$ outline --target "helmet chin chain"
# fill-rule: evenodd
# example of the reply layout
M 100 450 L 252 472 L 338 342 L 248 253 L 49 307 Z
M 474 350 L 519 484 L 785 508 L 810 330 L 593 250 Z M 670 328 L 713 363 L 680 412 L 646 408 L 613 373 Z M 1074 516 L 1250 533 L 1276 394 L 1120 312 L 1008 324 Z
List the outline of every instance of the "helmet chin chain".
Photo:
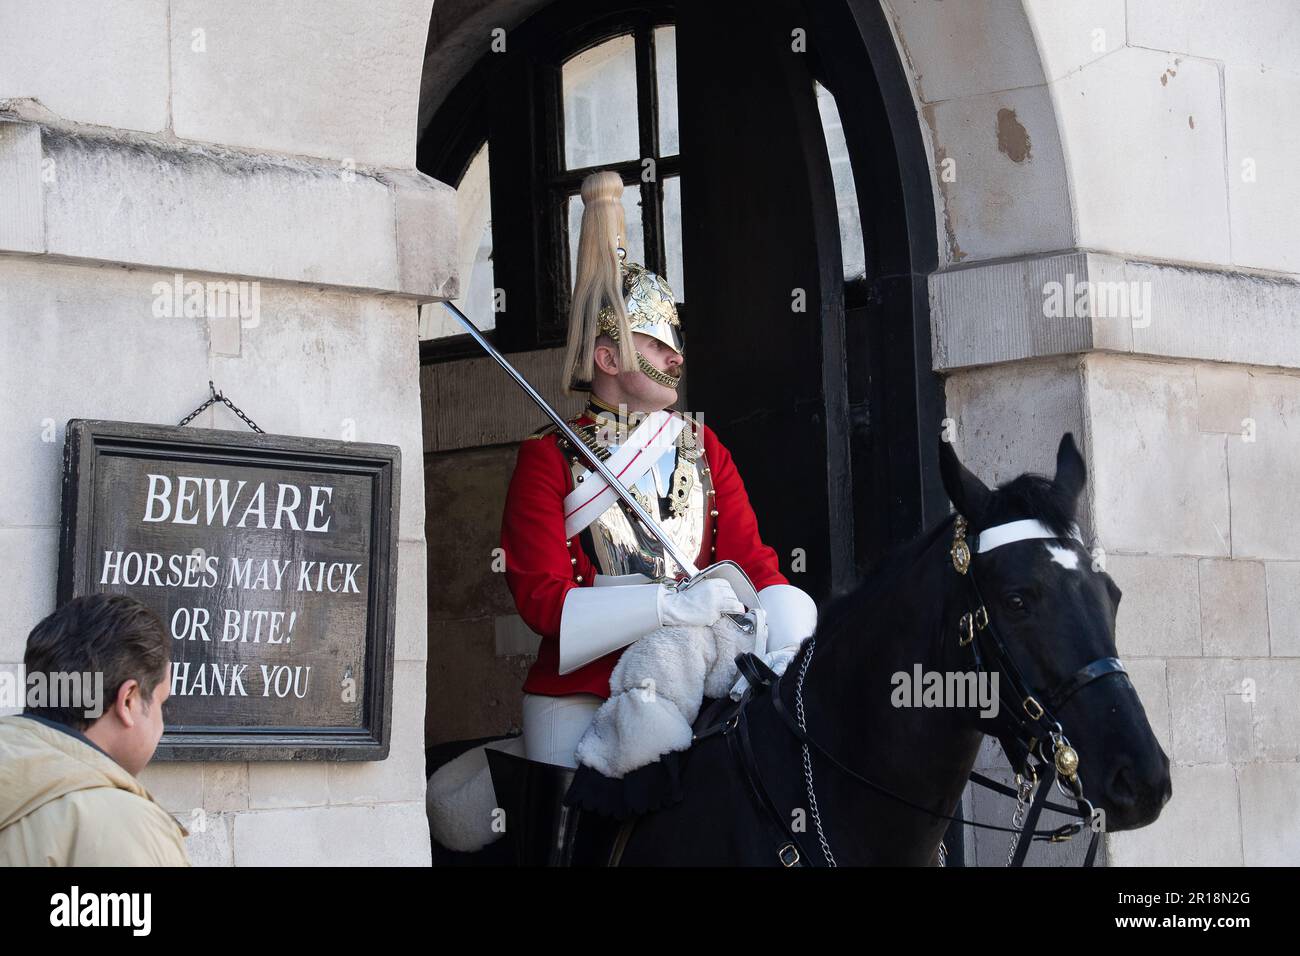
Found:
M 674 389 L 678 388 L 679 380 L 666 372 L 660 370 L 650 363 L 639 350 L 635 350 L 639 367 L 644 374 L 653 381 L 661 385 Z

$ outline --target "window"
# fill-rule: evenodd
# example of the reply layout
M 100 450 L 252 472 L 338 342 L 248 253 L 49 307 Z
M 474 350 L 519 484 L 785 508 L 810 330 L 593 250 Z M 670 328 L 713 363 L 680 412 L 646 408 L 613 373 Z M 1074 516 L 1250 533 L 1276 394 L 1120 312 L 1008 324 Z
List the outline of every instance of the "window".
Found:
M 583 205 L 579 191 L 582 178 L 599 168 L 620 172 L 625 182 L 623 202 L 628 233 L 623 243 L 630 260 L 644 264 L 666 278 L 679 303 L 684 302 L 681 255 L 681 221 L 677 110 L 675 26 L 660 26 L 641 35 L 630 33 L 610 38 L 569 58 L 561 65 L 563 166 L 553 177 L 553 187 L 564 196 L 567 274 L 570 290 L 576 277 L 575 259 Z M 638 58 L 638 42 L 644 49 Z
M 555 347 L 564 343 L 582 210 L 581 181 L 594 170 L 618 172 L 625 185 L 623 199 L 628 234 L 622 239 L 629 258 L 666 277 L 685 318 L 682 205 L 675 37 L 671 4 L 652 2 L 604 11 L 588 5 L 585 13 L 563 3 L 547 7 L 508 35 L 505 52 L 486 55 L 439 108 L 420 144 L 417 168 L 458 188 L 460 294 L 454 303 L 505 352 Z M 443 307 L 436 304 L 421 311 L 422 360 L 437 361 L 480 354 Z

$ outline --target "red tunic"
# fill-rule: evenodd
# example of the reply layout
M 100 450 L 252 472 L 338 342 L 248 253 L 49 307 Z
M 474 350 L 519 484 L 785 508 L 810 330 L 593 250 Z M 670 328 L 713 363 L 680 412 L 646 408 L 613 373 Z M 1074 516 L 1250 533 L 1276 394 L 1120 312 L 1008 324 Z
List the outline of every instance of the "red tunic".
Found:
M 573 487 L 573 476 L 566 457 L 557 444 L 558 433 L 554 431 L 522 441 L 506 499 L 501 538 L 505 558 L 506 580 L 523 621 L 542 638 L 537 659 L 523 685 L 524 692 L 552 696 L 586 693 L 609 697 L 609 678 L 622 650 L 615 651 L 563 676 L 558 673 L 560 621 L 564 599 L 570 588 L 592 586 L 597 569 L 580 545 L 580 537 L 565 538 L 563 500 Z M 700 569 L 721 560 L 734 560 L 748 575 L 757 591 L 771 585 L 789 583 L 780 571 L 776 552 L 761 541 L 756 518 L 731 455 L 708 426 L 701 423 L 702 443 L 715 494 L 716 520 L 706 510 L 703 543 L 695 562 Z M 584 415 L 576 421 L 586 423 L 594 420 Z

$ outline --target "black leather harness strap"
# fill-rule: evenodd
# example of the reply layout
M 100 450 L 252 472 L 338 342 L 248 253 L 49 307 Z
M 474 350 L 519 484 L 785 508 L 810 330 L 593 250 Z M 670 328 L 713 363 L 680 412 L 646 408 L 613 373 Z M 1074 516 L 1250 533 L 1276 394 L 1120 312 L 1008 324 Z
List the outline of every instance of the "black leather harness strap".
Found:
M 790 826 L 775 805 L 763 784 L 751 743 L 746 703 L 754 685 L 751 685 L 735 714 L 733 726 L 722 731 L 733 754 L 738 758 L 751 794 L 761 814 L 766 816 L 773 824 L 780 836 L 780 842 L 776 850 L 777 860 L 786 867 L 804 866 L 810 859 L 804 851 Z
M 1066 824 L 1053 830 L 1042 831 L 1007 827 L 967 820 L 962 817 L 943 814 L 908 799 L 864 777 L 848 767 L 804 731 L 789 712 L 780 695 L 781 677 L 776 677 L 766 689 L 774 708 L 791 731 L 796 737 L 827 760 L 841 772 L 864 786 L 905 805 L 935 817 L 975 828 L 1028 835 L 1035 839 L 1059 842 L 1079 832 L 1084 827 L 1082 823 Z M 1058 811 L 1075 816 L 1081 815 L 1078 810 L 1061 806 Z M 1041 793 L 1045 795 L 1047 788 L 1042 786 Z

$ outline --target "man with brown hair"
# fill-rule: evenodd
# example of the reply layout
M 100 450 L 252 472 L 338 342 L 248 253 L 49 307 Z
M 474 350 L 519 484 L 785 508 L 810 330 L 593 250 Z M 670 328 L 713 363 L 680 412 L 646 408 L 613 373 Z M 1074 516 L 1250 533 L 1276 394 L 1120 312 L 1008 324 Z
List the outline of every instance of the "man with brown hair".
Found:
M 39 623 L 29 635 L 24 660 L 28 696 L 23 714 L 0 718 L 0 865 L 68 865 L 72 866 L 189 865 L 183 842 L 186 830 L 161 808 L 135 777 L 151 760 L 163 731 L 162 705 L 170 693 L 170 654 L 165 626 L 153 611 L 135 599 L 121 595 L 92 595 L 71 600 Z

